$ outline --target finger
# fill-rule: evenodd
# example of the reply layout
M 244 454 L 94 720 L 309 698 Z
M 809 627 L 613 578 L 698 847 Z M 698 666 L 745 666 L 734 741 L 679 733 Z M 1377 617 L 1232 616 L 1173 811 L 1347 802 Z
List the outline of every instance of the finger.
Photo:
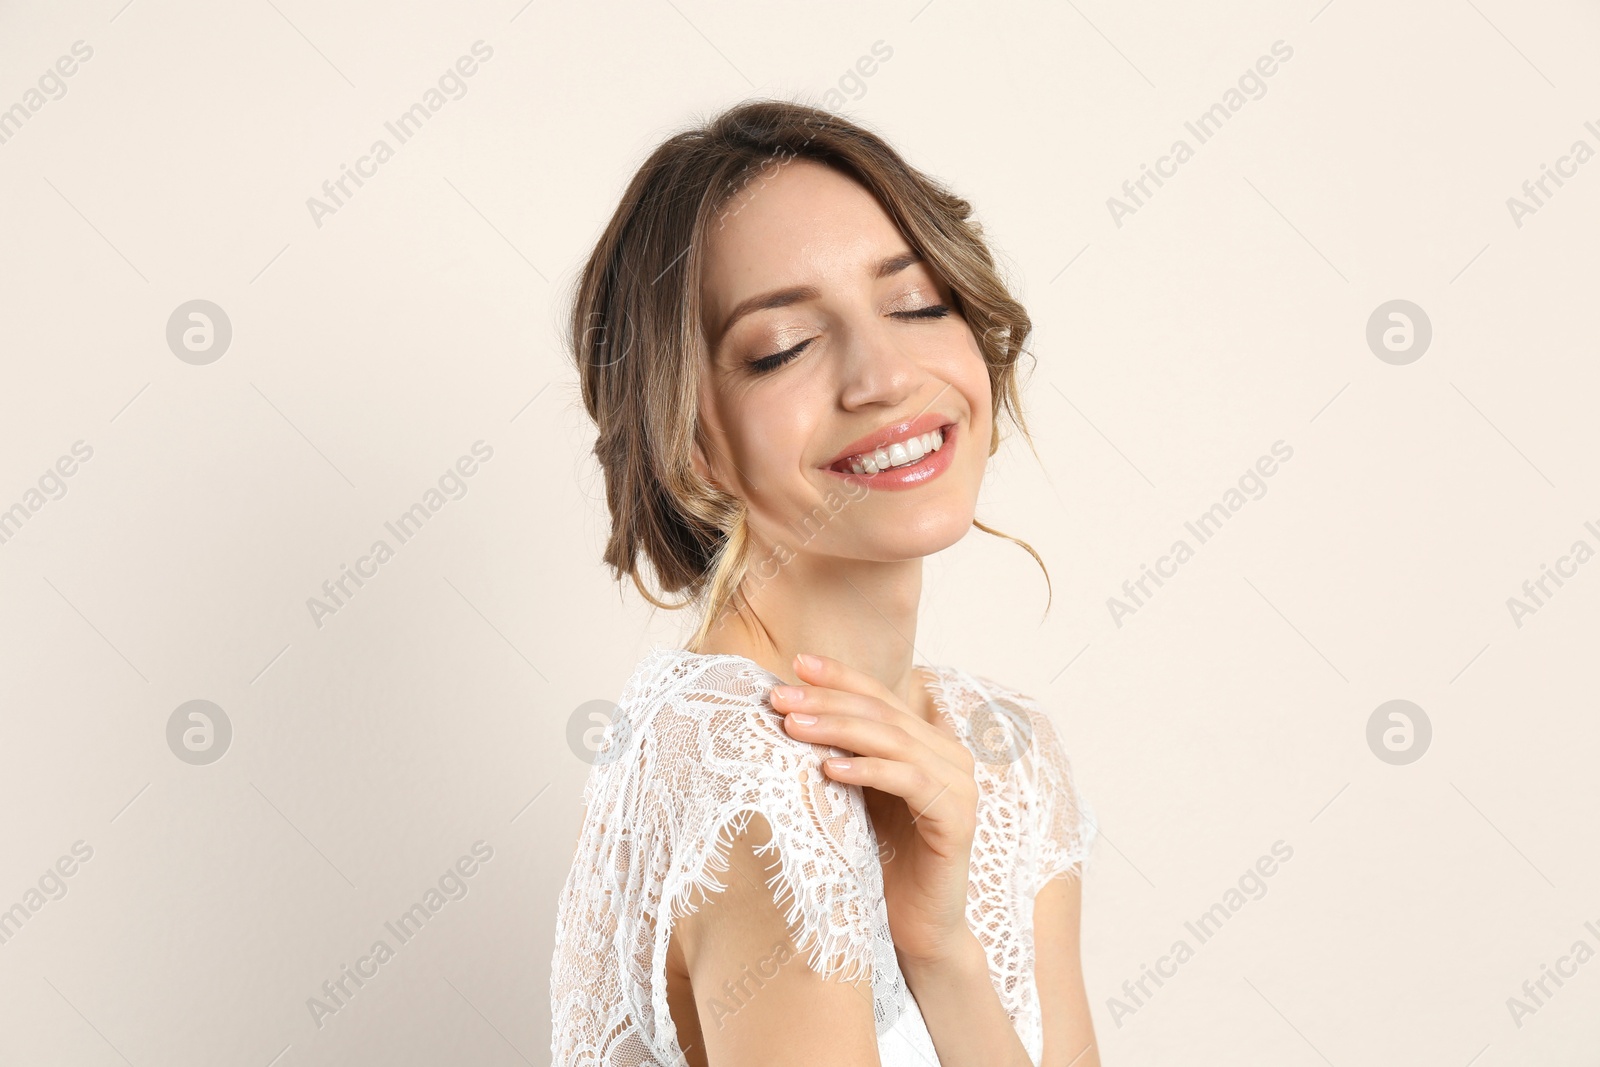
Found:
M 975 827 L 976 788 L 968 778 L 940 779 L 917 765 L 870 756 L 831 757 L 822 764 L 829 777 L 839 781 L 873 788 L 902 797 L 906 802 L 915 820 L 941 832 L 951 833 L 959 839 Z
M 797 739 L 831 746 L 864 756 L 877 757 L 915 765 L 923 768 L 936 777 L 946 780 L 969 774 L 951 751 L 936 743 L 937 739 L 921 737 L 897 723 L 847 714 L 817 714 L 795 711 L 785 718 L 787 732 Z
M 772 686 L 773 709 L 784 714 L 784 721 L 793 724 L 795 715 L 810 715 L 819 719 L 817 726 L 803 725 L 803 733 L 790 732 L 792 736 L 821 739 L 845 749 L 907 760 L 918 760 L 917 750 L 898 743 L 901 737 L 917 742 L 924 750 L 953 768 L 964 769 L 971 754 L 961 742 L 927 721 L 870 696 L 809 685 L 805 686 Z M 867 737 L 878 737 L 878 749 L 867 750 Z
M 794 658 L 793 667 L 798 677 L 811 684 L 847 691 L 882 700 L 902 710 L 907 710 L 896 695 L 874 676 L 830 657 L 801 653 Z
M 796 686 L 779 685 L 770 690 L 772 706 L 787 717 L 797 713 L 839 719 L 850 718 L 887 724 L 903 731 L 926 746 L 954 767 L 962 767 L 969 753 L 965 745 L 942 729 L 913 714 L 876 697 L 818 685 Z
M 774 709 L 786 714 L 794 712 L 848 714 L 868 719 L 898 722 L 908 714 L 880 698 L 850 691 L 812 684 L 798 686 L 778 685 L 771 687 L 769 693 Z

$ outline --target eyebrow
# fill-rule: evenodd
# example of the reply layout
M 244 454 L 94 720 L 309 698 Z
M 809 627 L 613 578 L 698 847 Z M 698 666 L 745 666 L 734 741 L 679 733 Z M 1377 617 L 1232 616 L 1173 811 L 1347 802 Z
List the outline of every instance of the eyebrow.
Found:
M 815 287 L 802 285 L 784 288 L 756 295 L 742 301 L 731 310 L 717 335 L 717 343 L 721 341 L 740 318 L 758 311 L 775 309 L 818 298 L 821 294 Z M 894 275 L 914 264 L 922 262 L 922 257 L 914 250 L 889 256 L 878 262 L 872 272 L 873 280 L 880 280 Z

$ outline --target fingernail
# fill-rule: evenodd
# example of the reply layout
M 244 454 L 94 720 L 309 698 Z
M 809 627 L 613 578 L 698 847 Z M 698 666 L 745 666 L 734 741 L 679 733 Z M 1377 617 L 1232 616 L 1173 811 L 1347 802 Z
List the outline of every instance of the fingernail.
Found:
M 814 656 L 806 654 L 797 654 L 795 658 L 795 662 L 798 669 L 815 670 L 820 667 L 820 661 Z
M 784 685 L 772 686 L 771 692 L 772 696 L 781 701 L 796 704 L 803 702 L 805 695 L 804 687 Z
M 788 720 L 799 725 L 808 726 L 816 724 L 818 720 L 816 715 L 795 712 L 788 715 Z

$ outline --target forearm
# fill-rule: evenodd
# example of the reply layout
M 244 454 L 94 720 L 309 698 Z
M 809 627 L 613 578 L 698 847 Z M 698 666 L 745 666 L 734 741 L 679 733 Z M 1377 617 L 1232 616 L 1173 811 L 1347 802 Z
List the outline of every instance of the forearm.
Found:
M 902 971 L 915 997 L 943 1067 L 1034 1067 L 991 981 L 986 955 L 976 936 L 970 936 L 948 960 L 918 964 L 902 963 Z

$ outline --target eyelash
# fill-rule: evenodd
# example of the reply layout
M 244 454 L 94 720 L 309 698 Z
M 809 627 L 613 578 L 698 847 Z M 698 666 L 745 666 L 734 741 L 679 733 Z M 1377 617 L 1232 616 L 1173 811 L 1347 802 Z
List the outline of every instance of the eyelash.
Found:
M 749 364 L 750 369 L 757 374 L 771 373 L 796 357 L 810 345 L 812 338 L 788 350 L 752 360 Z M 951 311 L 948 305 L 939 304 L 911 311 L 891 313 L 897 317 L 913 319 L 937 319 L 945 317 Z

